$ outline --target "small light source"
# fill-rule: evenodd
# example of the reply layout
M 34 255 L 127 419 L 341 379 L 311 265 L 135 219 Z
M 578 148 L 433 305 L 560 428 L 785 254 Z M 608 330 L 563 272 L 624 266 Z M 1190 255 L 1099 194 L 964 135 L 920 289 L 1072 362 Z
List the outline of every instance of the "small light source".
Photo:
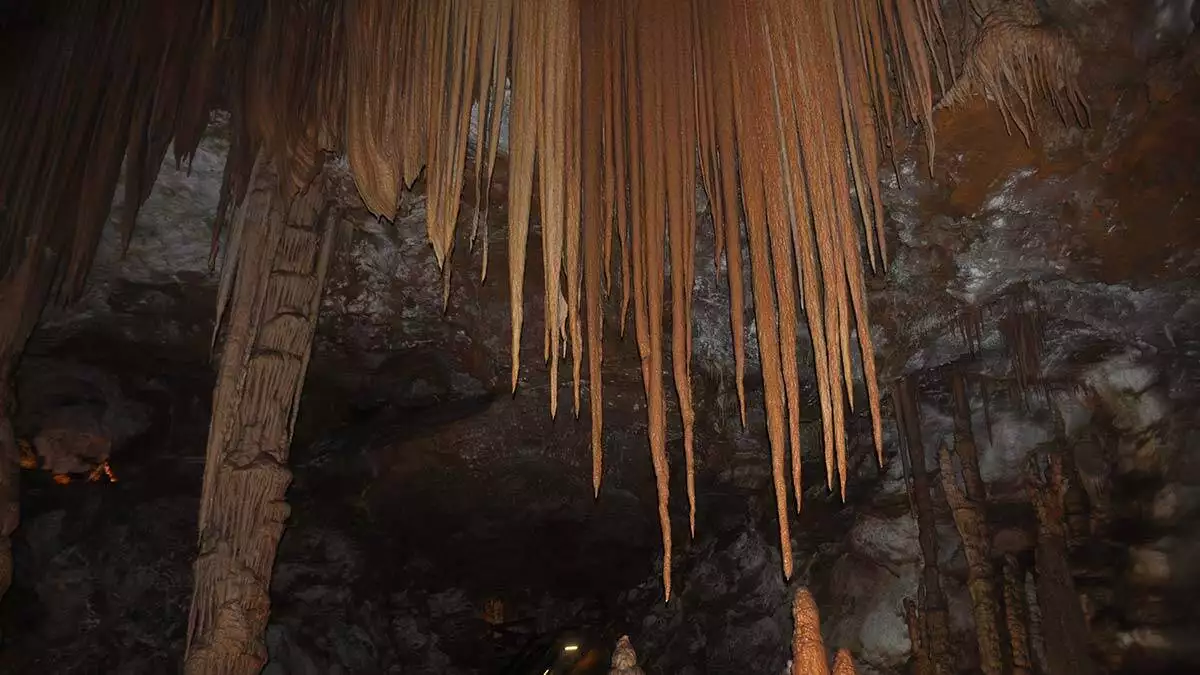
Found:
M 544 675 L 549 675 L 551 671 L 549 670 L 551 669 L 546 669 L 543 674 Z
M 563 651 L 567 653 L 575 652 L 579 650 L 579 645 L 575 644 L 568 644 L 564 646 Z

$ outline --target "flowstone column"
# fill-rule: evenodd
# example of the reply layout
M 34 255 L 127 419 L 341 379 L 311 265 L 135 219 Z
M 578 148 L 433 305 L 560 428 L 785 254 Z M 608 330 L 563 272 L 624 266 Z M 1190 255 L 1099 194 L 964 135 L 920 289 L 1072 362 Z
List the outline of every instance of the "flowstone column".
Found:
M 185 671 L 188 675 L 257 675 L 267 659 L 263 637 L 269 613 L 269 582 L 276 551 L 290 509 L 283 497 L 292 477 L 286 462 L 308 362 L 336 228 L 329 211 L 324 173 L 304 191 L 290 200 L 280 193 L 280 179 L 274 167 L 260 158 L 252 175 L 251 187 L 230 233 L 229 257 L 219 293 L 217 316 L 218 331 L 227 316 L 227 328 L 214 398 L 199 523 L 199 552 L 195 566 Z

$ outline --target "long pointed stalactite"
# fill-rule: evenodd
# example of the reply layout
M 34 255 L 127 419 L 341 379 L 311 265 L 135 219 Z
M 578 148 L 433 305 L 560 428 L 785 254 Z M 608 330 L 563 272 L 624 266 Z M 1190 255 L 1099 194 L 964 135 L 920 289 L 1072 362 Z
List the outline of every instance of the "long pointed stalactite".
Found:
M 225 274 L 234 281 L 222 285 L 228 319 L 214 400 L 200 513 L 200 550 L 195 567 L 185 672 L 191 675 L 258 672 L 266 661 L 266 647 L 262 640 L 269 611 L 269 582 L 277 546 L 290 510 L 283 497 L 292 477 L 286 461 L 312 344 L 319 305 L 336 231 L 326 199 L 322 177 L 293 199 L 280 182 L 287 179 L 261 156 L 255 167 L 250 190 L 233 226 L 242 245 L 235 259 L 228 261 Z

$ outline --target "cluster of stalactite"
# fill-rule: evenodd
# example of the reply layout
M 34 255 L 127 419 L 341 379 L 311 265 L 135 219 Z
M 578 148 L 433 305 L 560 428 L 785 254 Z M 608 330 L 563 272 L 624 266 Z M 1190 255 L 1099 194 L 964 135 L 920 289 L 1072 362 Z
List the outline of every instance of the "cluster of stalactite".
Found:
M 428 236 L 447 285 L 455 246 L 473 114 L 477 133 L 475 185 L 489 185 L 499 144 L 502 101 L 511 92 L 508 249 L 512 303 L 513 387 L 518 380 L 527 241 L 535 202 L 542 238 L 546 359 L 549 363 L 551 413 L 556 411 L 561 354 L 571 354 L 576 415 L 585 359 L 590 383 L 595 488 L 601 477 L 601 380 L 603 303 L 619 284 L 622 332 L 630 312 L 642 361 L 665 556 L 664 587 L 670 597 L 670 547 L 664 335 L 669 331 L 672 378 L 682 416 L 688 500 L 694 530 L 693 423 L 690 356 L 696 225 L 693 196 L 698 183 L 710 195 L 719 250 L 729 272 L 738 387 L 744 417 L 743 233 L 747 238 L 785 573 L 790 574 L 789 489 L 800 495 L 798 319 L 804 313 L 816 357 L 827 484 L 846 492 L 844 420 L 853 400 L 852 352 L 858 349 L 879 450 L 879 402 L 865 298 L 863 247 L 873 268 L 886 263 L 877 168 L 890 147 L 896 113 L 923 126 L 932 153 L 931 112 L 936 90 L 954 77 L 937 2 L 930 0 L 619 0 L 403 0 L 189 0 L 179 5 L 133 0 L 115 6 L 71 0 L 23 1 L 7 16 L 45 24 L 3 47 L 6 63 L 33 61 L 12 90 L 29 94 L 1 101 L 0 138 L 16 150 L 0 158 L 0 261 L 5 277 L 32 251 L 51 250 L 54 286 L 70 296 L 85 276 L 125 157 L 126 233 L 172 140 L 179 160 L 193 152 L 215 102 L 233 112 L 234 139 L 217 219 L 218 231 L 248 193 L 251 168 L 261 151 L 277 168 L 284 194 L 293 197 L 312 181 L 327 152 L 344 153 L 365 206 L 385 219 L 395 215 L 400 193 L 423 175 L 428 199 Z
M 794 594 L 793 605 L 794 630 L 792 644 L 792 658 L 791 675 L 831 675 L 854 675 L 856 671 L 852 656 L 848 650 L 840 649 L 836 652 L 831 669 L 820 627 L 820 616 L 815 600 L 807 589 L 801 588 Z
M 1090 110 L 1079 84 L 1079 77 L 1082 61 L 1077 45 L 1061 26 L 1055 25 L 1043 17 L 1033 0 L 1007 0 L 987 2 L 972 1 L 972 8 L 982 18 L 979 32 L 970 46 L 959 78 L 938 104 L 938 108 L 950 108 L 980 94 L 993 100 L 1002 113 L 1006 127 L 1016 126 L 1028 144 L 1035 130 L 1038 98 L 1048 100 L 1064 123 L 1073 121 L 1082 126 L 1090 125 Z
M 845 489 L 844 419 L 852 390 L 851 353 L 859 349 L 879 446 L 878 403 L 863 284 L 863 242 L 873 266 L 884 263 L 877 167 L 890 142 L 893 108 L 889 78 L 896 76 L 908 118 L 927 123 L 933 94 L 930 66 L 941 73 L 948 65 L 937 5 L 926 0 L 832 1 L 712 0 L 696 3 L 638 0 L 605 3 L 565 0 L 536 4 L 510 1 L 392 2 L 361 0 L 346 5 L 345 146 L 363 201 L 377 215 L 394 216 L 398 195 L 425 168 L 429 239 L 446 281 L 454 251 L 472 115 L 477 133 L 475 184 L 487 190 L 499 141 L 499 105 L 510 82 L 511 104 L 507 240 L 512 316 L 512 387 L 518 382 L 527 247 L 534 204 L 541 231 L 545 295 L 543 351 L 549 366 L 551 415 L 557 414 L 560 361 L 571 354 L 574 414 L 580 414 L 584 362 L 591 391 L 593 483 L 598 492 L 602 469 L 602 381 L 604 303 L 619 284 L 622 334 L 631 313 L 648 403 L 650 448 L 658 486 L 666 596 L 670 595 L 671 544 L 666 436 L 665 336 L 669 331 L 671 373 L 682 419 L 690 523 L 695 524 L 691 290 L 695 274 L 695 187 L 703 186 L 713 207 L 718 253 L 729 269 L 738 387 L 744 417 L 743 224 L 748 241 L 785 571 L 790 574 L 789 487 L 800 495 L 798 317 L 804 311 L 816 354 L 828 484 Z

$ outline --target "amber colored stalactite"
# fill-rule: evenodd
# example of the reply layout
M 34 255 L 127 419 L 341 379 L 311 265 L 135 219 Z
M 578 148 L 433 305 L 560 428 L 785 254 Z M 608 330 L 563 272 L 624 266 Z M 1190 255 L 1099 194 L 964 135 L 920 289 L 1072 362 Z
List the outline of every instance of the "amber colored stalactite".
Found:
M 603 412 L 601 367 L 603 356 L 603 313 L 602 298 L 603 284 L 607 279 L 607 266 L 604 262 L 605 248 L 610 240 L 602 236 L 611 220 L 605 210 L 606 203 L 601 198 L 605 178 L 604 165 L 605 115 L 583 115 L 581 122 L 582 131 L 581 162 L 583 189 L 583 216 L 584 276 L 588 353 L 588 368 L 591 421 L 592 471 L 594 495 L 598 497 L 603 469 L 602 428 Z M 595 2 L 582 5 L 581 21 L 593 25 L 603 25 L 603 31 L 581 30 L 581 64 L 584 87 L 582 94 L 585 110 L 603 110 L 606 91 L 610 81 L 604 40 L 610 36 L 609 12 Z M 606 274 L 599 273 L 602 264 Z
M 517 3 L 514 9 L 514 44 L 511 71 L 513 98 L 511 114 L 509 169 L 508 252 L 510 296 L 519 300 L 511 302 L 511 345 L 512 353 L 511 388 L 516 391 L 520 366 L 520 342 L 524 313 L 523 303 L 526 251 L 531 203 L 538 113 L 537 108 L 542 96 L 543 48 L 541 41 L 531 37 L 541 34 L 541 13 L 527 3 Z

